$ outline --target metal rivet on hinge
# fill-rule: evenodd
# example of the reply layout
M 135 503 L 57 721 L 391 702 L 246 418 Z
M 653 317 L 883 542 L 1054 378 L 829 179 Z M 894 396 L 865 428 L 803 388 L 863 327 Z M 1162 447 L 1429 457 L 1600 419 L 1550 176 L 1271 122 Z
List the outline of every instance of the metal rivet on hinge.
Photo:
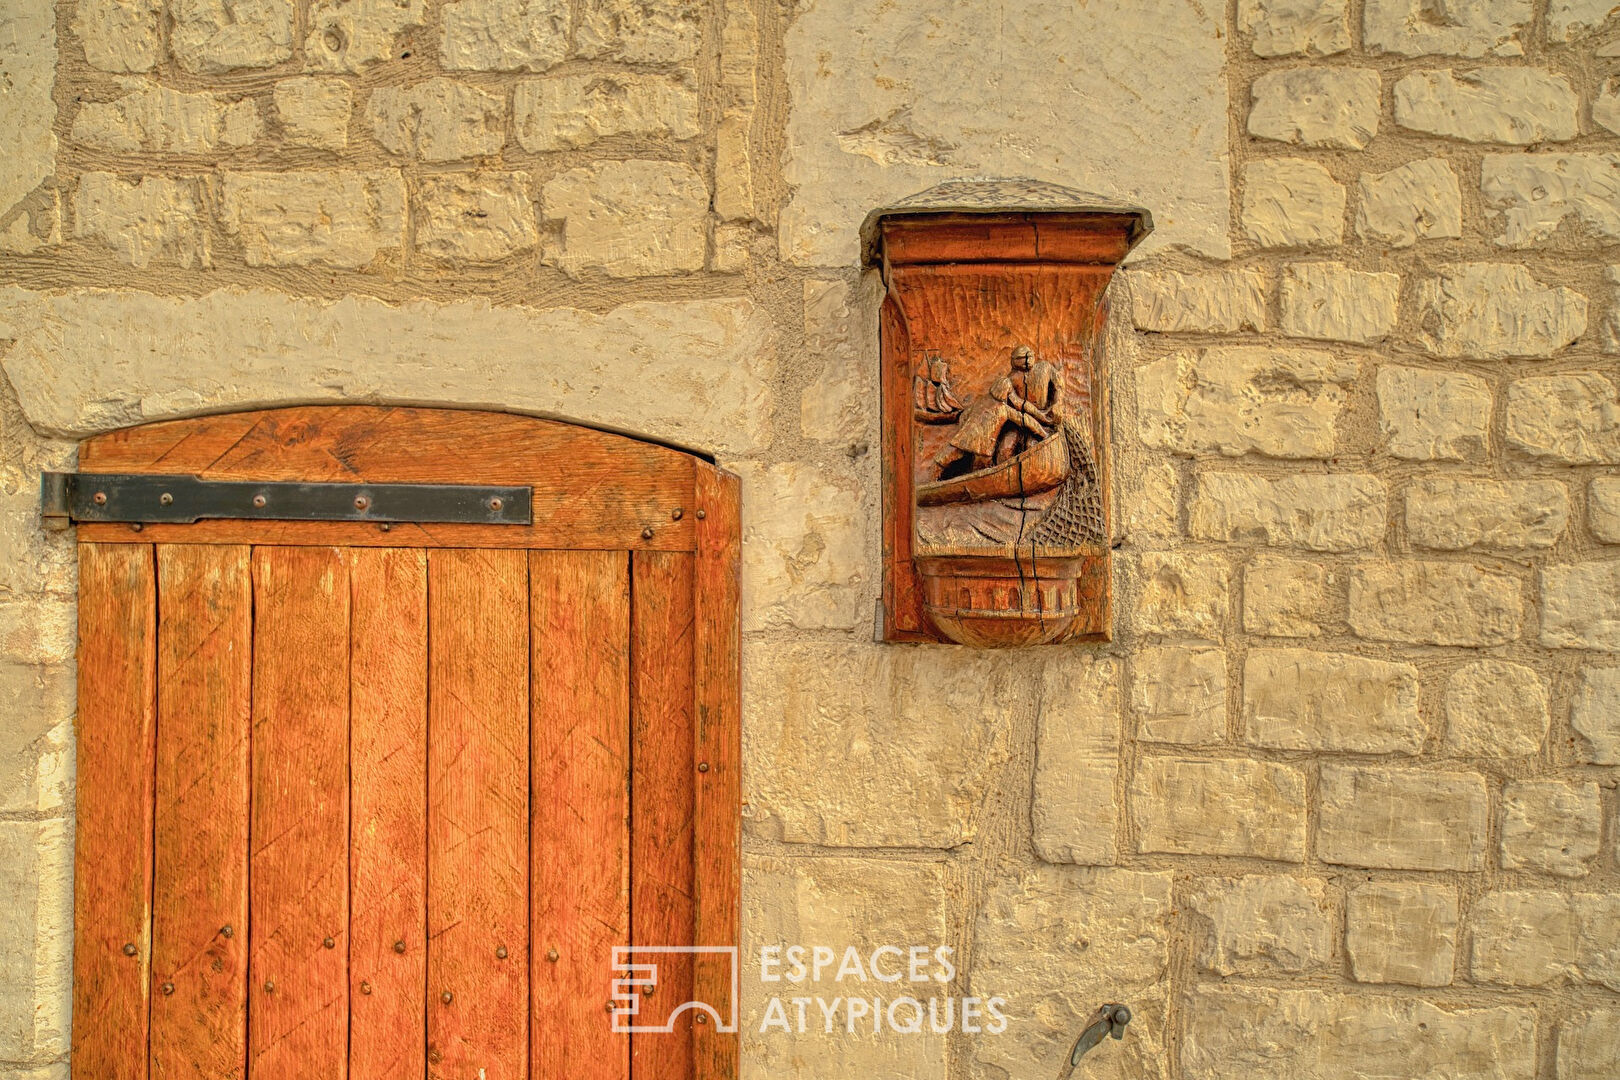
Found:
M 654 535 L 654 530 L 650 527 L 645 527 L 641 533 L 642 538 L 648 540 L 652 539 Z
M 696 512 L 696 517 L 700 520 L 706 519 L 706 511 L 700 508 Z
M 385 522 L 379 524 L 380 531 L 385 533 L 391 531 L 392 526 L 391 523 Z
M 684 509 L 681 507 L 676 507 L 672 512 L 672 520 L 680 521 L 684 515 Z
M 363 981 L 360 985 L 360 990 L 363 995 L 370 995 L 372 992 L 371 984 L 367 981 Z
M 560 959 L 560 955 L 557 949 L 552 948 L 547 951 L 546 958 L 549 962 L 555 963 Z
M 107 497 L 105 493 L 99 491 L 94 493 L 93 498 L 94 505 L 105 505 L 107 501 Z
M 705 762 L 700 762 L 697 767 L 698 771 L 701 773 L 707 773 L 710 769 L 709 763 Z
M 130 525 L 131 530 L 135 532 L 139 532 L 143 530 L 144 526 L 143 523 L 137 522 Z
M 504 500 L 499 497 L 492 497 L 488 502 L 489 510 L 498 512 L 504 508 Z
M 226 938 L 231 938 L 234 934 L 234 930 L 232 925 L 227 924 L 221 928 L 220 934 Z
M 125 956 L 135 956 L 138 952 L 137 946 L 133 943 L 126 943 L 122 950 Z
M 503 944 L 502 946 L 498 946 L 495 952 L 497 959 L 506 959 L 508 955 L 508 950 Z
M 406 944 L 403 940 L 399 940 L 394 943 L 393 949 L 397 953 L 404 953 L 406 950 Z
M 354 505 L 357 510 L 363 511 L 369 508 L 371 501 L 367 496 L 363 495 L 355 496 Z
M 705 1024 L 707 1021 L 707 1015 L 700 1012 L 696 1016 L 696 1022 L 700 1024 Z
M 448 990 L 441 993 L 441 1001 L 445 1004 L 450 1004 L 453 999 L 453 993 Z
M 159 500 L 161 505 L 167 506 L 173 504 L 173 494 L 166 492 L 160 494 Z
M 323 946 L 328 949 L 335 948 L 335 940 L 331 937 L 327 937 L 323 939 Z
M 266 506 L 267 500 L 263 494 L 259 494 L 252 497 L 252 505 L 257 508 L 262 508 Z
M 175 988 L 173 982 L 164 982 L 161 987 L 162 993 L 166 996 L 173 994 Z
M 275 991 L 275 982 L 272 980 L 266 980 L 263 986 L 265 992 L 269 993 Z

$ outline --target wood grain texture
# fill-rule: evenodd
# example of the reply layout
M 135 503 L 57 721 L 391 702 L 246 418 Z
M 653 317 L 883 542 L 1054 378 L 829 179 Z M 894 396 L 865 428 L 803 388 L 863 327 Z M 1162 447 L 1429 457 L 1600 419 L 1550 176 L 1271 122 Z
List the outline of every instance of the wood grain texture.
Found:
M 255 608 L 252 779 L 249 1046 L 251 1074 L 262 1079 L 308 1076 L 342 1080 L 347 1070 L 348 775 L 349 757 L 349 563 L 344 551 L 313 547 L 267 547 L 254 550 Z
M 532 1063 L 536 1077 L 568 1077 L 572 1080 L 628 1080 L 629 1036 L 614 1032 L 604 1005 L 614 976 L 612 950 L 629 944 L 630 585 L 627 553 L 544 551 L 530 554 L 533 761 L 531 785 L 532 917 Z
M 247 1033 L 249 808 L 253 614 L 251 548 L 240 546 L 159 545 L 156 550 L 159 602 L 157 666 L 158 690 L 153 908 L 153 944 L 150 1058 L 153 1078 L 240 1078 L 245 1075 Z
M 86 544 L 79 547 L 78 704 L 77 715 L 77 811 L 72 1066 L 75 1075 L 106 1080 L 133 1080 L 147 1076 L 148 1016 L 156 655 L 154 556 L 150 546 Z
M 427 804 L 427 553 L 421 550 L 365 549 L 351 551 L 351 805 L 349 979 L 351 1080 L 421 1080 L 425 1067 Z
M 527 553 L 507 550 L 437 550 L 429 552 L 429 676 L 428 1077 L 449 1080 L 523 1080 L 528 1064 L 528 970 L 524 947 L 529 933 L 529 597 Z
M 686 553 L 638 552 L 632 556 L 631 650 L 632 764 L 631 850 L 632 854 L 631 934 L 634 945 L 651 947 L 694 944 L 694 726 L 693 557 Z M 632 1035 L 632 1072 L 638 1080 L 687 1080 L 693 1073 L 693 1013 L 682 1012 L 671 1033 Z M 660 957 L 654 1011 L 667 1015 L 669 1004 L 693 1001 L 693 963 L 689 954 Z

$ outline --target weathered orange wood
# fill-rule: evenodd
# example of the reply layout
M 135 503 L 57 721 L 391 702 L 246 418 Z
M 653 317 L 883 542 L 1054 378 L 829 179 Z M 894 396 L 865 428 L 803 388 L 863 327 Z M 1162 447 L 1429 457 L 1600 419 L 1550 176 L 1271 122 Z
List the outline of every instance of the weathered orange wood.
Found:
M 351 809 L 349 979 L 351 1080 L 420 1080 L 425 1070 L 426 890 L 427 844 L 427 553 L 419 549 L 367 549 L 351 551 Z
M 605 1005 L 613 979 L 613 949 L 629 945 L 630 590 L 628 556 L 625 552 L 547 551 L 530 553 L 532 688 L 531 850 L 532 854 L 532 1065 L 535 1077 L 567 1077 L 571 1080 L 629 1080 L 629 1038 L 613 1031 Z
M 631 934 L 635 946 L 694 945 L 694 724 L 693 557 L 685 553 L 636 552 L 632 560 L 631 657 L 632 758 L 631 809 L 632 895 Z M 670 1033 L 632 1035 L 632 1074 L 639 1080 L 688 1080 L 693 1070 L 693 1013 L 683 1012 Z M 659 1023 L 675 1004 L 693 1000 L 693 966 L 690 955 L 660 956 L 656 994 L 642 1005 L 644 1013 L 659 1013 Z
M 240 546 L 159 545 L 156 550 L 158 583 L 158 704 L 154 834 L 153 943 L 150 1055 L 152 1078 L 242 1078 L 246 1068 L 248 948 L 248 859 L 253 610 L 251 549 Z
M 933 215 L 921 220 L 889 219 L 882 224 L 884 259 L 892 265 L 943 263 L 1028 262 L 1116 265 L 1130 249 L 1128 237 L 1135 218 L 1129 215 L 1092 214 L 1075 217 L 1044 212 L 1037 215 L 1008 215 L 992 217 L 983 214 Z
M 254 549 L 254 598 L 255 604 L 250 897 L 250 1075 L 260 1080 L 307 1076 L 341 1080 L 347 1073 L 347 1001 L 349 684 L 349 565 L 345 552 L 327 547 L 267 547 Z
M 436 550 L 429 553 L 429 725 L 427 1075 L 435 1080 L 523 1080 L 528 1065 L 528 968 L 525 948 L 529 931 L 529 597 L 527 553 L 507 550 Z
M 79 598 L 77 748 L 77 813 L 72 1067 L 75 1075 L 100 1080 L 134 1080 L 147 1076 L 148 998 L 155 700 L 155 580 L 152 549 L 147 546 L 84 545 L 79 548 Z

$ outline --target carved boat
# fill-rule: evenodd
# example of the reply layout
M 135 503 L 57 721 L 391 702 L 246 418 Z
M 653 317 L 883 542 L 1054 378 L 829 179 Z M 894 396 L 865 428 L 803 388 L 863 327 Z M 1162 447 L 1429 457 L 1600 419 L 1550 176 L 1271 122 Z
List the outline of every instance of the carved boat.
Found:
M 944 480 L 921 483 L 916 486 L 916 501 L 919 506 L 935 506 L 1034 495 L 1056 488 L 1069 476 L 1070 459 L 1066 441 L 1061 430 L 1041 442 L 997 465 Z

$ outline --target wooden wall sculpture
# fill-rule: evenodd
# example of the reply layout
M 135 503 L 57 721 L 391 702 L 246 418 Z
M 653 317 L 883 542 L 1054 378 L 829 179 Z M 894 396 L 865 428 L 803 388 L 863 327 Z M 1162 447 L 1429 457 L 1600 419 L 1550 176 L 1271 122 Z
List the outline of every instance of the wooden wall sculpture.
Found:
M 882 267 L 887 292 L 881 317 L 884 477 L 884 640 L 948 641 L 977 646 L 1031 645 L 1078 639 L 1107 641 L 1111 631 L 1111 546 L 1105 290 L 1116 264 L 1153 227 L 1147 211 L 1048 184 L 1026 181 L 964 181 L 944 184 L 870 215 L 862 231 L 866 260 Z

